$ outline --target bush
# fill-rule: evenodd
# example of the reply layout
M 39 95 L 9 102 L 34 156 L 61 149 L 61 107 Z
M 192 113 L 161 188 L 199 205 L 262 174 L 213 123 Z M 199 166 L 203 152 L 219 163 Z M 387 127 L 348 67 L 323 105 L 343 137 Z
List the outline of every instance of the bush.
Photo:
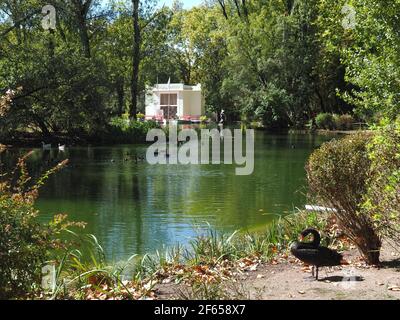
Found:
M 333 115 L 329 113 L 322 113 L 318 114 L 315 120 L 318 129 L 333 129 L 334 127 Z
M 371 164 L 371 174 L 368 183 L 368 190 L 364 199 L 363 208 L 364 212 L 372 217 L 375 225 L 380 234 L 400 244 L 400 118 L 394 123 L 387 122 L 377 128 L 375 134 L 368 147 Z
M 208 120 L 207 116 L 201 116 L 200 119 L 201 124 L 202 123 L 206 123 Z
M 290 120 L 286 111 L 291 102 L 290 98 L 285 90 L 279 88 L 272 83 L 269 83 L 265 89 L 256 91 L 244 98 L 243 112 L 250 117 L 249 119 L 261 121 L 265 128 L 274 130 L 277 129 L 288 128 Z
M 130 121 L 132 120 L 117 117 L 112 119 L 110 125 L 110 131 L 111 137 L 112 142 L 121 143 L 142 143 L 146 141 L 146 136 L 148 131 L 155 128 L 160 128 L 157 122 L 153 121 Z
M 39 212 L 33 207 L 38 194 L 38 190 L 50 174 L 54 173 L 65 165 L 66 161 L 45 173 L 33 186 L 27 186 L 31 180 L 28 174 L 25 161 L 29 154 L 19 160 L 16 168 L 12 173 L 0 175 L 0 295 L 0 299 L 20 298 L 38 289 L 41 281 L 41 267 L 50 257 L 50 249 L 56 249 L 61 243 L 56 237 L 68 224 L 63 225 L 65 216 L 57 216 L 54 221 L 48 224 L 39 224 L 36 218 Z
M 315 195 L 320 204 L 338 210 L 335 214 L 340 225 L 354 244 L 356 244 L 366 261 L 370 264 L 378 264 L 381 245 L 381 240 L 376 231 L 372 219 L 368 213 L 361 209 L 364 197 L 367 192 L 371 171 L 370 171 L 371 161 L 368 154 L 367 146 L 371 139 L 370 135 L 362 134 L 355 134 L 339 140 L 334 140 L 323 145 L 311 155 L 306 167 L 308 181 L 311 194 Z
M 333 117 L 334 125 L 335 129 L 340 130 L 351 130 L 353 126 L 354 122 L 353 116 L 348 114 L 338 115 L 335 114 Z
M 0 298 L 3 299 L 13 298 L 21 296 L 32 290 L 32 285 L 40 283 L 40 266 L 46 259 L 46 253 L 42 244 L 48 242 L 48 236 L 44 229 L 37 223 L 35 218 L 37 214 L 31 203 L 20 198 L 1 194 L 0 197 Z
M 146 116 L 142 113 L 137 113 L 136 117 L 138 121 L 144 121 L 145 117 Z

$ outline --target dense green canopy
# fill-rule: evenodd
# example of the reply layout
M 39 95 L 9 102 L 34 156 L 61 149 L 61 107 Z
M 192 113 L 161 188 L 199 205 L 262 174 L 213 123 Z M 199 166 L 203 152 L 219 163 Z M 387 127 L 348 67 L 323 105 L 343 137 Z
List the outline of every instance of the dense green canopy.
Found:
M 0 0 L 0 94 L 5 95 L 6 90 L 20 88 L 8 113 L 0 118 L 0 131 L 3 136 L 20 129 L 38 131 L 48 136 L 57 133 L 71 135 L 92 134 L 104 130 L 112 117 L 128 112 L 132 117 L 144 110 L 144 92 L 146 85 L 168 81 L 203 85 L 208 116 L 214 116 L 224 108 L 230 120 L 260 121 L 269 128 L 302 127 L 319 113 L 354 113 L 365 123 L 384 117 L 395 118 L 400 100 L 400 56 L 399 23 L 400 1 L 368 0 L 353 1 L 301 0 L 229 0 L 207 1 L 202 5 L 185 11 L 181 3 L 175 2 L 172 8 L 162 7 L 153 0 L 112 1 L 84 0 Z M 54 5 L 57 15 L 56 30 L 43 30 L 42 25 L 42 7 L 47 4 Z

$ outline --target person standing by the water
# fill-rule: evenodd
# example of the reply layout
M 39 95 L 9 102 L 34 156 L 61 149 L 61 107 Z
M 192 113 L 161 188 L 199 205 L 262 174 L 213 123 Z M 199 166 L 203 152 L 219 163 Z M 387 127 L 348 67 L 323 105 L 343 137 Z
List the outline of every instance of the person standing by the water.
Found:
M 226 118 L 224 110 L 222 108 L 220 115 L 220 119 L 219 123 L 221 124 L 225 124 L 224 123 L 226 120 Z
M 224 137 L 223 129 L 225 120 L 226 120 L 224 111 L 222 108 L 220 115 L 220 120 L 218 125 L 220 133 L 220 138 L 223 139 Z

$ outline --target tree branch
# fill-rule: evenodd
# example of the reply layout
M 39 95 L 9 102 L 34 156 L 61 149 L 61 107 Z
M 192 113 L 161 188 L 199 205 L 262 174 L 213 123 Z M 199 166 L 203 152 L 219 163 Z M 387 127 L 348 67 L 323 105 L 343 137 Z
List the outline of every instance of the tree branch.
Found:
M 19 20 L 12 26 L 8 28 L 0 34 L 0 37 L 3 37 L 26 21 L 27 21 L 33 17 L 35 15 L 41 13 L 41 10 L 35 10 L 30 14 Z
M 163 7 L 152 15 L 141 27 L 142 32 L 151 22 L 152 22 L 159 16 L 160 16 L 163 11 L 163 10 L 165 6 L 164 4 Z
M 226 6 L 224 0 L 218 0 L 219 5 L 220 4 L 222 11 L 223 14 L 226 20 L 228 20 L 228 16 L 226 10 Z

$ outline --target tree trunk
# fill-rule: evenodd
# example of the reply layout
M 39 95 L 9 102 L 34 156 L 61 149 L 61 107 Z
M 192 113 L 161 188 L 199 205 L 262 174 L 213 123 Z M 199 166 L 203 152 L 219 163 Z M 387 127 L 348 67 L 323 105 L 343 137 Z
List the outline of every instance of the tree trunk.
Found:
M 121 78 L 117 80 L 116 89 L 118 100 L 118 115 L 121 117 L 125 110 L 124 109 L 125 94 L 124 89 L 124 79 Z
M 223 14 L 226 20 L 228 20 L 228 16 L 226 10 L 226 6 L 224 0 L 218 0 L 219 3 L 221 7 L 222 11 Z
M 248 17 L 248 11 L 246 3 L 246 0 L 242 0 L 242 4 L 244 16 L 245 16 L 247 20 Z
M 382 243 L 381 240 L 374 230 L 370 227 L 367 227 L 362 231 L 365 237 L 355 239 L 355 242 L 361 254 L 366 261 L 370 265 L 379 265 L 380 261 L 379 256 L 380 258 L 380 251 Z
M 88 32 L 87 23 L 87 17 L 92 1 L 93 0 L 87 0 L 83 2 L 81 1 L 83 0 L 73 0 L 74 7 L 75 11 L 76 19 L 80 37 L 82 49 L 85 56 L 88 60 L 91 56 L 90 43 Z
M 82 48 L 83 52 L 85 57 L 89 59 L 91 58 L 90 41 L 89 39 L 87 27 L 86 22 L 84 17 L 80 16 L 79 19 L 78 24 L 79 22 L 79 30 Z
M 315 88 L 315 92 L 319 100 L 320 104 L 320 110 L 323 112 L 325 112 L 325 106 L 323 98 L 318 88 Z
M 131 84 L 131 96 L 132 98 L 130 112 L 130 116 L 136 120 L 138 97 L 139 78 L 140 54 L 141 36 L 141 32 L 139 24 L 139 0 L 132 0 L 133 8 L 133 23 L 134 33 L 132 57 L 132 67 L 133 65 Z
M 380 255 L 380 251 L 382 244 L 380 237 L 377 234 L 371 222 L 367 218 L 363 217 L 359 217 L 357 222 L 345 218 L 336 214 L 340 227 L 344 230 L 346 234 L 350 239 L 357 247 L 360 253 L 366 262 L 370 265 L 379 265 L 380 261 L 379 259 Z
M 36 114 L 32 114 L 34 122 L 36 123 L 42 132 L 44 136 L 44 137 L 49 138 L 52 136 L 44 120 Z
M 237 0 L 234 0 L 235 5 L 237 12 L 237 13 L 239 17 L 240 19 L 241 17 L 241 13 L 239 3 L 238 4 Z

